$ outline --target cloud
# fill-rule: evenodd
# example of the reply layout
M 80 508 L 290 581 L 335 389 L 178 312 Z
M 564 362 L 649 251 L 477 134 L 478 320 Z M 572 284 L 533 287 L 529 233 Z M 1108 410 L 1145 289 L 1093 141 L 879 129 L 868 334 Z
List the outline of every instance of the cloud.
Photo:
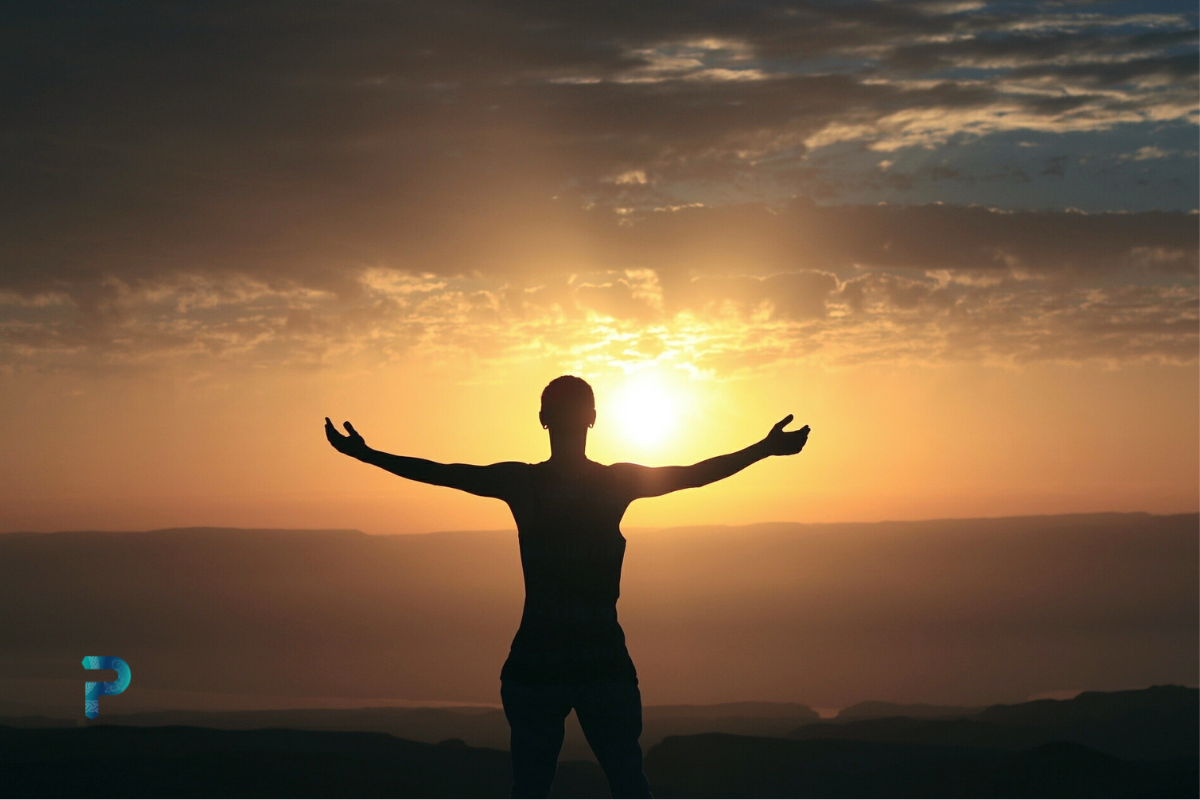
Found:
M 1079 138 L 1047 152 L 1036 167 L 910 164 L 904 153 L 948 151 L 1017 130 L 1065 138 L 1197 124 L 1196 14 L 1191 7 L 1142 14 L 1094 4 L 922 3 L 712 5 L 684 14 L 670 4 L 406 3 L 208 3 L 196 7 L 144 2 L 118 12 L 45 2 L 21 14 L 0 60 L 0 95 L 8 121 L 0 145 L 0 364 L 5 369 L 106 369 L 206 362 L 319 366 L 341 356 L 392 359 L 449 348 L 502 359 L 535 343 L 564 358 L 653 329 L 659 355 L 700 360 L 741 353 L 749 364 L 791 358 L 1194 359 L 1195 217 L 1186 213 L 1084 214 L 1040 210 L 1045 186 L 1070 187 L 1094 164 L 1128 164 L 1141 181 L 1172 180 L 1196 166 L 1196 153 L 1162 138 L 1080 160 Z M 1018 198 L 1011 213 L 922 203 L 950 183 L 979 192 L 1002 184 Z M 849 187 L 910 193 L 912 207 L 787 203 L 796 194 L 836 201 Z M 817 155 L 841 149 L 871 155 L 871 165 L 857 178 L 836 174 Z M 1121 184 L 1105 179 L 1112 208 L 1121 208 Z
M 1197 350 L 1197 250 L 1194 215 L 1175 213 L 1089 215 L 1075 212 L 1002 212 L 982 208 L 889 206 L 823 207 L 801 202 L 778 208 L 753 206 L 615 215 L 601 209 L 523 220 L 521 228 L 543 234 L 483 241 L 444 226 L 398 255 L 397 262 L 425 262 L 425 273 L 382 264 L 297 270 L 311 280 L 262 278 L 234 272 L 179 272 L 150 279 L 107 277 L 97 283 L 50 280 L 23 290 L 13 285 L 0 300 L 0 361 L 9 369 L 94 369 L 120 366 L 207 363 L 319 367 L 357 356 L 377 362 L 452 352 L 498 361 L 524 357 L 531 345 L 567 363 L 585 353 L 621 361 L 631 338 L 658 342 L 655 356 L 705 369 L 813 358 L 832 364 L 880 360 L 1018 362 L 1036 360 L 1194 362 Z M 462 264 L 491 264 L 490 271 L 459 269 Z M 474 219 L 469 229 L 505 228 Z
M 737 182 L 741 201 L 764 199 L 808 149 L 855 141 L 886 152 L 1009 131 L 1084 132 L 1174 120 L 1196 122 L 1196 29 L 1194 9 L 1158 14 L 1121 14 L 1084 3 L 1072 10 L 994 4 L 968 11 L 964 4 L 765 4 L 684 14 L 667 4 L 617 2 L 603 11 L 585 4 L 359 4 L 341 7 L 260 1 L 248 4 L 208 3 L 201 9 L 151 4 L 72 15 L 47 2 L 18 19 L 0 78 L 9 123 L 0 156 L 10 172 L 8 206 L 24 236 L 48 235 L 65 221 L 81 236 L 103 236 L 95 207 L 179 234 L 207 230 L 212 215 L 235 218 L 269 201 L 276 216 L 302 217 L 322 211 L 313 193 L 436 197 L 470 191 L 481 180 L 516 182 L 545 197 L 637 172 L 668 182 L 679 195 L 688 181 Z M 147 233 L 122 230 L 122 240 Z

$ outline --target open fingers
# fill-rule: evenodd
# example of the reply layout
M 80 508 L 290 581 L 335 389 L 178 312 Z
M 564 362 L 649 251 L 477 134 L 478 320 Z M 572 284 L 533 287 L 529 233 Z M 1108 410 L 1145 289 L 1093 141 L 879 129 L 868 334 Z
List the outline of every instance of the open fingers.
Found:
M 784 434 L 787 438 L 793 452 L 798 452 L 803 449 L 807 442 L 809 436 L 810 430 L 809 426 L 805 426 L 795 431 L 789 431 Z
M 777 423 L 773 426 L 773 430 L 780 431 L 794 419 L 793 415 L 789 414 L 783 419 Z
M 805 446 L 809 437 L 810 429 L 807 425 L 795 432 L 795 441 L 798 447 L 797 452 Z
M 328 418 L 326 418 L 325 425 L 325 433 L 327 441 L 336 449 L 341 451 L 344 442 L 347 441 L 347 437 L 343 436 L 336 428 Z
M 346 421 L 343 423 L 345 428 L 349 433 L 353 437 L 362 438 L 361 435 L 357 432 L 349 421 Z

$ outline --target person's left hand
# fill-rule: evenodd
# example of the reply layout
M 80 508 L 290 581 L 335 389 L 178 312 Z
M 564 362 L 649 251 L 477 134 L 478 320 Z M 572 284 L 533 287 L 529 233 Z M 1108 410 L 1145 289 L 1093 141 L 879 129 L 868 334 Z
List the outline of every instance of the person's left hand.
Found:
M 349 435 L 342 435 L 332 423 L 328 417 L 325 417 L 325 430 L 326 436 L 331 445 L 341 453 L 356 458 L 362 458 L 369 450 L 363 438 L 348 421 L 343 423 L 345 428 Z
M 806 444 L 810 429 L 808 424 L 796 431 L 784 431 L 783 428 L 792 422 L 794 416 L 790 414 L 772 427 L 770 431 L 763 441 L 770 455 L 789 455 L 799 453 Z

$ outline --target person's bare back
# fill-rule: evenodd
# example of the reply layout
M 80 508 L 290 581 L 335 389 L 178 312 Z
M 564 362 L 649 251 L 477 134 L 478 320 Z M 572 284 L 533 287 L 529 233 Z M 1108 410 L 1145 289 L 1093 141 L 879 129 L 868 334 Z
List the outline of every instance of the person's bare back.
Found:
M 534 683 L 576 682 L 606 678 L 636 680 L 636 672 L 628 653 L 616 611 L 626 541 L 618 526 L 633 496 L 628 470 L 589 461 L 570 471 L 560 470 L 549 462 L 525 466 L 508 502 L 517 525 L 526 594 L 521 624 L 500 677 Z

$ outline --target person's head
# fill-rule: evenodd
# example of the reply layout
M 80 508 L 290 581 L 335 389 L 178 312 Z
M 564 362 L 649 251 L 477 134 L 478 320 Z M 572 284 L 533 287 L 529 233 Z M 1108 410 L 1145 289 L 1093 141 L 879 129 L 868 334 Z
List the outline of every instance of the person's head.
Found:
M 542 392 L 539 418 L 544 428 L 564 430 L 589 427 L 594 423 L 596 415 L 593 390 L 587 382 L 575 376 L 565 375 L 552 380 Z

